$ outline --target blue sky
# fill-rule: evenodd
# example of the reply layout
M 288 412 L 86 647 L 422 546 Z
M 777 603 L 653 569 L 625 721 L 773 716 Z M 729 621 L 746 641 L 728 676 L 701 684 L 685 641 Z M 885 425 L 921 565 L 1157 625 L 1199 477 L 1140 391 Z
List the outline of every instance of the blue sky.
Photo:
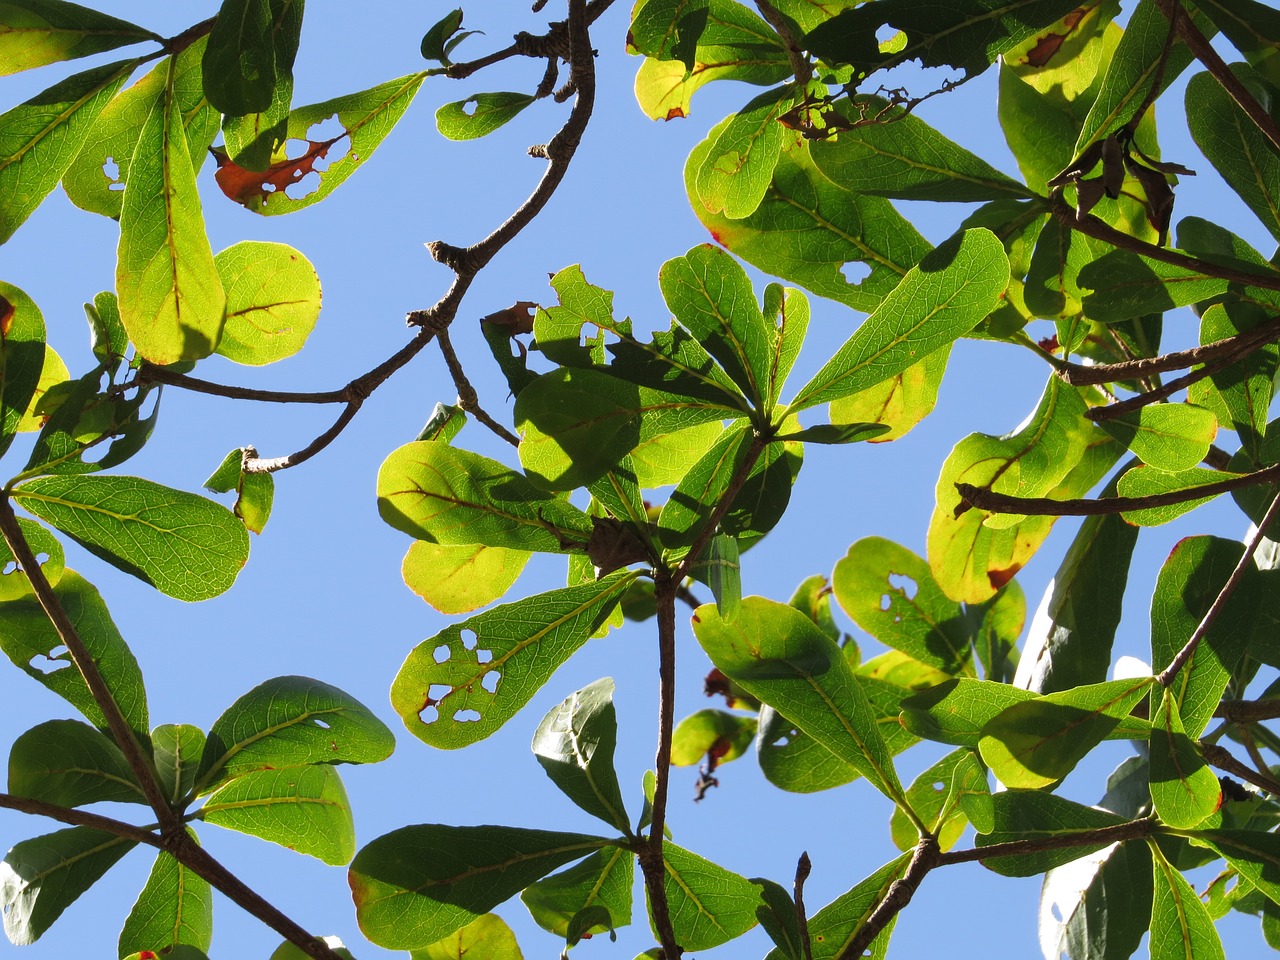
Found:
M 233 590 L 198 606 L 171 600 L 70 546 L 67 561 L 98 586 L 145 671 L 154 722 L 208 725 L 238 696 L 268 677 L 298 672 L 342 687 L 370 706 L 397 731 L 398 751 L 381 766 L 341 768 L 354 807 L 360 843 L 409 822 L 492 823 L 591 831 L 596 827 L 544 777 L 527 746 L 540 717 L 567 694 L 604 675 L 616 678 L 620 731 L 617 765 L 633 815 L 639 809 L 639 777 L 653 762 L 658 671 L 651 625 L 631 625 L 587 646 L 498 735 L 462 752 L 434 751 L 406 733 L 388 705 L 387 688 L 408 650 L 449 623 L 404 587 L 398 568 L 409 541 L 377 517 L 373 483 L 382 458 L 415 436 L 437 401 L 451 402 L 455 392 L 437 352 L 430 349 L 376 393 L 343 436 L 313 462 L 277 476 L 275 513 Z M 404 120 L 369 162 L 323 204 L 283 218 L 257 218 L 219 195 L 207 164 L 200 177 L 214 250 L 246 238 L 290 242 L 312 259 L 324 287 L 324 309 L 308 347 L 296 358 L 257 371 L 211 357 L 197 372 L 212 380 L 287 389 L 335 389 L 395 351 L 408 337 L 402 316 L 437 300 L 450 278 L 422 249 L 428 240 L 473 243 L 500 222 L 532 188 L 543 166 L 524 151 L 557 130 L 568 108 L 541 102 L 490 138 L 460 145 L 437 136 L 432 115 L 437 105 L 487 90 L 533 90 L 540 64 L 506 64 L 461 83 L 429 78 Z M 755 93 L 739 84 L 715 84 L 698 96 L 688 120 L 657 124 L 642 117 L 630 90 L 637 62 L 621 50 L 629 6 L 619 1 L 595 28 L 601 84 L 595 118 L 563 188 L 543 215 L 480 276 L 459 314 L 452 337 L 487 410 L 509 423 L 511 403 L 477 330 L 477 319 L 519 300 L 553 302 L 546 275 L 576 262 L 643 329 L 668 322 L 656 281 L 660 264 L 709 238 L 690 211 L 680 178 L 684 159 L 710 126 Z M 1035 405 L 1048 370 L 1026 351 L 993 343 L 962 343 L 955 352 L 936 413 L 908 437 L 891 444 L 810 448 L 784 523 L 744 561 L 744 591 L 785 600 L 804 576 L 829 572 L 854 540 L 884 535 L 922 554 L 938 469 L 951 446 L 968 432 L 1008 433 Z M 805 899 L 815 910 L 891 858 L 887 804 L 863 781 L 815 796 L 786 795 L 767 784 L 751 756 L 721 769 L 721 787 L 695 806 L 691 768 L 674 773 L 670 819 L 676 841 L 740 873 L 789 883 L 798 854 L 807 848 L 815 863 Z M 90 357 L 81 303 L 112 284 L 117 225 L 78 210 L 57 192 L 0 252 L 0 277 L 28 291 L 44 312 L 52 344 L 76 372 Z M 894 956 L 1034 957 L 1038 880 L 1006 881 L 973 864 L 932 875 L 899 921 Z M 313 3 L 304 30 L 294 102 L 316 102 L 421 69 L 419 37 L 452 6 L 386 0 L 368 9 Z M 230 449 L 251 442 L 267 457 L 298 449 L 328 423 L 326 409 L 266 407 L 168 390 L 153 442 L 124 470 L 194 491 Z M 385 956 L 358 935 L 343 870 L 207 826 L 200 835 L 214 854 L 307 928 L 346 939 L 361 959 Z M 148 853 L 135 850 L 23 957 L 105 956 L 151 865 Z M 1228 504 L 1142 535 L 1117 651 L 1142 656 L 1147 648 L 1146 601 L 1160 563 L 1178 537 L 1205 531 L 1238 538 L 1246 523 Z M 1001 168 L 1017 174 L 994 120 L 995 73 L 923 106 L 920 116 Z M 1177 217 L 1195 213 L 1234 228 L 1264 251 L 1269 244 L 1236 198 L 1207 175 L 1179 188 Z M 72 715 L 63 702 L 12 669 L 4 680 L 0 732 L 7 741 L 44 719 Z M 498 2 L 467 10 L 466 26 L 486 31 L 459 51 L 473 56 L 501 46 L 516 29 L 540 29 L 526 3 Z M 842 306 L 815 298 L 810 340 L 793 376 L 801 383 L 863 318 Z M 267 956 L 276 936 L 219 897 L 212 956 Z M 168 35 L 214 12 L 216 6 L 113 0 L 96 6 Z M 678 717 L 706 706 L 700 679 L 709 666 L 681 616 Z M 1210 173 L 1178 122 L 1184 79 L 1161 104 L 1163 156 Z M 1066 795 L 1091 803 L 1128 746 L 1111 744 L 1066 782 Z M 1067 520 L 1021 578 L 1032 613 L 1075 527 Z M 526 958 L 553 956 L 558 947 L 515 900 L 498 910 L 519 933 Z M 903 209 L 935 243 L 951 233 L 967 208 L 914 203 Z M 642 919 L 611 944 L 602 937 L 577 948 L 582 956 L 629 958 L 653 943 Z M 4 106 L 19 102 L 72 71 L 59 64 L 4 80 Z M 546 590 L 563 583 L 563 560 L 536 557 L 509 597 Z M 514 464 L 510 449 L 471 423 L 456 443 Z M 5 846 L 55 827 L 4 811 L 0 834 Z M 1227 940 L 1257 950 L 1256 920 L 1234 917 L 1222 924 Z M 1165 323 L 1169 345 L 1190 344 L 1198 324 L 1185 310 Z M 718 951 L 724 958 L 762 955 L 768 942 L 759 931 Z M 942 754 L 923 745 L 900 762 L 906 780 Z

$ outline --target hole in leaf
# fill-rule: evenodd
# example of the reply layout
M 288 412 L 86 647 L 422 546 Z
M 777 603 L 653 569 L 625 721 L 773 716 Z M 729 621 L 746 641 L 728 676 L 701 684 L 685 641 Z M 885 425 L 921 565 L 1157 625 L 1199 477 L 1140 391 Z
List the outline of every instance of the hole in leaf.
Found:
M 113 157 L 108 157 L 102 167 L 104 175 L 108 181 L 108 190 L 117 191 L 123 191 L 124 185 L 120 179 L 120 169 Z
M 10 575 L 18 571 L 18 564 L 14 559 L 4 565 L 3 570 L 3 575 Z
M 485 649 L 476 650 L 476 658 L 478 663 L 482 664 L 487 663 L 492 661 L 493 657 L 492 651 Z
M 38 553 L 35 558 L 38 565 L 43 566 L 49 561 L 50 555 L 47 553 Z
M 911 577 L 900 574 L 891 573 L 888 578 L 891 587 L 902 593 L 909 600 L 915 597 L 917 590 L 917 584 Z
M 317 718 L 312 718 L 312 723 L 316 726 L 326 730 L 331 728 L 331 724 L 324 720 Z
M 462 629 L 460 632 L 460 637 L 463 644 L 464 648 L 470 651 L 475 649 L 478 641 L 478 636 L 472 629 Z
M 349 132 L 335 114 L 311 125 L 304 138 L 312 143 L 323 142 L 332 142 L 324 157 L 316 162 L 315 169 L 324 170 L 332 163 L 344 157 L 349 147 L 350 139 Z M 300 153 L 305 151 L 307 143 L 303 142 Z
M 469 99 L 463 103 L 461 108 L 463 113 L 468 116 L 474 116 L 478 104 L 475 99 Z
M 481 714 L 477 711 L 473 709 L 460 709 L 453 714 L 453 719 L 457 722 L 478 722 L 481 718 Z
M 428 700 L 432 702 L 439 702 L 453 692 L 453 687 L 446 684 L 433 684 L 429 687 L 428 694 Z
M 872 269 L 868 263 L 861 261 L 851 261 L 842 265 L 839 269 L 840 273 L 849 284 L 858 285 L 870 277 Z
M 485 674 L 481 680 L 481 685 L 485 690 L 491 694 L 495 694 L 501 677 L 500 673 L 496 671 L 491 671 Z
M 936 792 L 941 792 L 946 789 L 946 785 L 941 781 L 937 781 L 932 784 L 932 789 Z
M 1051 908 L 1051 912 L 1056 922 L 1062 923 L 1064 918 L 1059 905 L 1055 902 Z
M 442 644 L 433 650 L 433 659 L 438 664 L 446 662 L 450 656 L 450 649 L 448 645 Z
M 319 189 L 321 181 L 320 173 L 313 170 L 289 184 L 285 189 L 285 193 L 290 199 L 299 200 L 304 198 Z
M 790 741 L 790 737 L 784 736 L 773 742 L 772 746 L 777 747 L 785 747 Z
M 890 610 L 892 605 L 893 599 L 889 594 L 882 594 L 880 600 L 880 610 L 886 612 Z
M 894 38 L 899 32 L 897 28 L 886 23 L 878 28 L 875 35 L 878 44 L 883 44 Z
M 67 656 L 67 648 L 62 645 L 58 645 L 45 654 L 38 654 L 29 661 L 29 667 L 43 674 L 48 675 L 71 666 L 70 660 Z
M 425 724 L 430 724 L 435 722 L 439 717 L 439 712 L 437 708 L 433 703 L 424 707 L 420 710 L 418 715 L 421 722 Z

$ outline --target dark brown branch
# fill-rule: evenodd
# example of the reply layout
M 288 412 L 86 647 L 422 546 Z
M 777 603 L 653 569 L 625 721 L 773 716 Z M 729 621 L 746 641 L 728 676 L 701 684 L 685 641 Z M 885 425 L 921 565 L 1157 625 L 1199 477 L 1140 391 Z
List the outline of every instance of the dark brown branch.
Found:
M 1256 771 L 1236 758 L 1224 747 L 1201 740 L 1199 746 L 1201 754 L 1208 763 L 1262 789 L 1275 796 L 1280 796 L 1280 782 L 1262 772 Z
M 350 400 L 345 389 L 319 392 L 300 392 L 267 390 L 220 384 L 174 372 L 163 367 L 145 364 L 138 371 L 136 379 L 139 385 L 154 383 L 168 385 L 194 392 L 227 398 L 261 402 L 319 404 L 341 403 Z
M 936 866 L 989 860 L 1013 856 L 1021 856 L 1046 851 L 1088 845 L 1107 844 L 1150 836 L 1156 821 L 1146 818 L 1096 829 L 1043 838 L 1011 841 L 938 854 Z
M 786 17 L 768 0 L 755 0 L 755 6 L 765 21 L 777 32 L 785 47 L 796 82 L 803 89 L 813 78 L 813 67 Z
M 801 945 L 804 960 L 813 960 L 811 941 L 807 912 L 804 904 L 803 893 L 805 883 L 811 871 L 811 862 L 806 850 L 801 855 L 798 861 L 794 880 L 793 891 L 797 924 Z
M 1260 345 L 1280 339 L 1280 316 L 1274 317 L 1254 328 L 1236 335 L 1185 350 L 1172 352 L 1154 357 L 1137 359 L 1108 364 L 1086 365 L 1059 361 L 1055 361 L 1056 374 L 1065 382 L 1073 386 L 1082 386 L 1137 379 L 1164 372 L 1189 368 L 1198 364 L 1205 364 L 1225 358 L 1233 362 L 1249 354 Z
M 1221 359 L 1168 381 L 1160 386 L 1124 400 L 1098 407 L 1089 408 L 1084 415 L 1086 419 L 1098 423 L 1118 418 L 1147 406 L 1161 402 L 1174 394 L 1230 365 L 1233 361 L 1229 359 Z
M 1172 683 L 1178 673 L 1194 654 L 1197 647 L 1221 613 L 1253 564 L 1253 557 L 1267 530 L 1280 512 L 1280 493 L 1276 494 L 1255 531 L 1246 544 L 1241 558 L 1191 636 L 1165 669 L 1157 675 L 1156 680 L 1166 688 Z
M 0 793 L 0 807 L 28 814 L 47 817 L 70 825 L 88 827 L 158 848 L 163 846 L 162 836 L 152 830 L 86 811 L 4 793 Z
M 1250 723 L 1280 718 L 1280 698 L 1260 700 L 1223 700 L 1215 711 L 1214 716 L 1236 723 Z
M 147 802 L 154 812 L 163 832 L 182 831 L 180 820 L 168 803 L 151 762 L 145 755 L 91 654 L 44 574 L 19 525 L 8 496 L 0 497 L 0 532 L 22 571 L 27 575 L 37 599 L 61 640 L 123 754 Z
M 885 895 L 853 937 L 840 955 L 840 960 L 855 960 L 862 957 L 874 940 L 897 915 L 908 905 L 926 875 L 940 863 L 940 852 L 937 839 L 932 836 L 925 836 L 917 843 L 908 866 L 902 877 L 893 881 Z
M 1158 0 L 1157 5 L 1164 15 L 1170 19 L 1179 37 L 1257 127 L 1272 143 L 1275 149 L 1280 150 L 1280 127 L 1270 114 L 1244 86 L 1212 47 L 1209 41 L 1199 29 L 1177 0 Z
M 344 409 L 332 425 L 303 448 L 289 455 L 272 458 L 253 457 L 244 459 L 242 470 L 246 473 L 270 473 L 296 466 L 308 460 L 324 449 L 337 438 L 351 421 L 362 406 L 362 402 L 351 401 Z
M 479 404 L 478 395 L 465 373 L 450 340 L 447 330 L 441 330 L 436 337 L 437 342 L 458 391 L 458 406 L 511 445 L 519 447 L 519 438 L 488 414 Z
M 1188 489 L 1139 497 L 1111 497 L 1096 499 L 1057 500 L 1048 498 L 1025 498 L 1004 494 L 967 484 L 955 484 L 963 504 L 956 510 L 958 515 L 971 507 L 994 513 L 1047 516 L 1077 516 L 1104 515 L 1178 504 L 1193 500 L 1209 498 L 1239 489 L 1280 481 L 1280 463 L 1246 474 Z

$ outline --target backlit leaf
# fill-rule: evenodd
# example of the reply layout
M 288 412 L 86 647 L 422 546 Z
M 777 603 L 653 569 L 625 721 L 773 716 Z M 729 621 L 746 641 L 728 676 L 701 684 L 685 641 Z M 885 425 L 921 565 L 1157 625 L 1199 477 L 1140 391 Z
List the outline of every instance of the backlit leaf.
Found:
M 437 110 L 436 121 L 440 133 L 448 139 L 459 141 L 481 138 L 491 133 L 511 120 L 536 99 L 532 95 L 510 92 L 476 94 L 461 101 L 444 105 Z
M 1217 436 L 1218 426 L 1216 417 L 1208 409 L 1188 403 L 1149 404 L 1132 413 L 1104 420 L 1100 425 L 1147 464 L 1168 472 L 1190 469 L 1202 461 Z
M 1085 806 L 1039 790 L 1010 789 L 993 794 L 995 820 L 994 829 L 978 836 L 975 846 L 984 847 L 1013 841 L 1034 840 L 1068 840 L 1075 835 L 1126 822 L 1124 818 L 1097 807 Z M 984 866 L 1001 875 L 1015 877 L 1032 876 L 1073 861 L 1108 846 L 1108 842 L 1100 841 L 1033 852 L 994 857 L 983 861 Z
M 212 941 L 213 925 L 213 898 L 211 885 L 165 852 L 159 852 L 144 887 L 125 920 L 118 944 L 119 955 L 124 956 L 145 950 L 161 952 L 178 943 L 207 952 Z M 172 954 L 161 953 L 168 960 Z
M 146 803 L 144 795 L 118 746 L 109 737 L 92 727 L 76 720 L 49 720 L 34 727 L 16 738 L 10 751 L 8 767 L 8 789 L 11 794 L 69 807 L 74 807 L 101 801 Z
M 961 749 L 952 752 L 922 772 L 907 790 L 906 797 L 911 807 L 935 836 L 944 851 L 953 847 L 969 824 L 967 808 L 983 809 L 988 819 L 984 826 L 988 826 L 993 815 L 991 795 L 985 769 L 972 750 Z M 920 841 L 917 829 L 898 808 L 894 810 L 890 826 L 892 839 L 900 850 L 909 851 Z
M 663 843 L 663 862 L 670 920 L 677 942 L 690 951 L 704 951 L 732 940 L 754 927 L 758 921 L 756 914 L 760 901 L 759 888 L 749 880 L 674 844 Z
M 321 291 L 319 280 L 310 262 L 298 251 L 284 244 L 255 241 L 242 241 L 220 252 L 214 259 L 227 297 L 225 326 L 216 352 L 238 363 L 257 365 L 272 363 L 293 355 L 301 349 L 314 327 L 320 311 Z
M 40 380 L 46 352 L 44 319 L 40 310 L 27 294 L 18 288 L 0 281 L 0 400 L 0 454 L 7 450 L 27 411 Z
M 1150 952 L 1152 960 L 1182 960 L 1193 957 L 1197 960 L 1225 960 L 1225 953 L 1220 938 L 1204 904 L 1183 875 L 1168 862 L 1158 846 L 1152 846 L 1154 889 L 1151 920 Z
M 0 4 L 0 76 L 12 74 L 55 62 L 87 56 L 145 40 L 160 40 L 159 36 L 139 26 L 80 5 L 62 0 L 22 0 Z
M 402 564 L 402 576 L 407 586 L 440 612 L 452 615 L 470 612 L 503 596 L 522 572 L 531 554 L 527 551 L 471 544 L 448 545 L 416 540 L 411 544 Z
M 1175 828 L 1191 828 L 1202 822 L 1219 808 L 1222 802 L 1222 789 L 1214 772 L 1203 759 L 1183 728 L 1175 692 L 1167 687 L 1156 700 L 1157 708 L 1152 720 L 1152 731 L 1150 741 L 1150 788 L 1153 804 L 1162 821 Z
M 598 924 L 585 931 L 594 934 L 628 925 L 631 921 L 635 864 L 635 857 L 630 851 L 617 847 L 607 847 L 592 854 L 580 863 L 530 884 L 521 894 L 521 899 L 538 925 L 554 934 L 565 937 L 575 917 L 592 908 L 607 910 L 610 927 Z
M 728 124 L 722 127 L 703 160 L 697 175 L 696 188 L 703 207 L 711 214 L 721 214 L 730 219 L 741 219 L 756 210 L 769 186 L 787 134 L 778 118 L 793 106 L 794 94 L 783 88 L 763 94 L 730 118 Z
M 503 920 L 495 914 L 485 914 L 441 940 L 410 951 L 410 960 L 522 960 L 522 956 L 515 935 Z
M 1110 846 L 1046 872 L 1041 895 L 1039 933 L 1042 952 L 1058 957 L 1065 956 L 1077 960 L 1128 960 L 1149 928 L 1152 896 L 1150 853 L 1147 845 L 1139 840 Z

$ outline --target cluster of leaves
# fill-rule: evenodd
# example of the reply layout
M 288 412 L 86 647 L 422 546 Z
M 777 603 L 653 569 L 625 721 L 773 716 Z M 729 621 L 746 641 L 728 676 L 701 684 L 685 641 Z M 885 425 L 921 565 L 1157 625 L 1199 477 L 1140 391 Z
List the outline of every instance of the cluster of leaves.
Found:
M 537 726 L 532 751 L 557 788 L 610 829 L 602 836 L 499 826 L 408 825 L 355 850 L 351 811 L 332 764 L 378 762 L 392 751 L 391 732 L 349 695 L 313 679 L 280 677 L 245 694 L 210 728 L 149 724 L 141 671 L 92 585 L 69 569 L 49 527 L 12 515 L 12 502 L 109 562 L 181 600 L 205 600 L 230 588 L 271 511 L 272 481 L 250 448 L 230 452 L 207 486 L 237 495 L 236 509 L 141 478 L 99 473 L 133 457 L 155 428 L 159 383 L 191 386 L 190 365 L 215 352 L 241 364 L 268 364 L 299 351 L 319 316 L 320 284 L 302 253 L 277 244 L 242 242 L 214 255 L 205 232 L 195 174 L 211 152 L 223 194 L 262 216 L 288 213 L 320 202 L 371 156 L 430 76 L 466 77 L 477 68 L 451 59 L 469 33 L 455 10 L 426 32 L 420 51 L 438 66 L 316 105 L 294 107 L 292 70 L 304 14 L 302 0 L 224 0 L 215 16 L 172 39 L 63 0 L 17 0 L 0 6 L 0 68 L 6 73 L 149 42 L 159 51 L 77 73 L 0 117 L 0 243 L 60 184 L 77 206 L 120 221 L 116 287 L 87 304 L 95 365 L 76 379 L 49 348 L 39 308 L 18 288 L 0 283 L 0 453 L 20 430 L 39 430 L 27 463 L 2 488 L 0 527 L 13 569 L 0 580 L 0 649 L 89 720 L 43 722 L 13 744 L 6 802 L 77 825 L 14 846 L 0 867 L 6 933 L 30 943 L 137 842 L 160 848 L 155 868 L 120 937 L 119 955 L 201 957 L 210 945 L 212 875 L 188 825 L 201 819 L 349 867 L 357 918 L 370 941 L 421 958 L 521 955 L 509 928 L 489 911 L 516 894 L 565 948 L 632 922 L 634 866 L 641 865 L 652 926 L 666 956 L 718 947 L 760 923 L 786 960 L 884 956 L 894 920 L 931 869 L 973 859 L 1006 876 L 1045 875 L 1042 939 L 1048 957 L 1125 958 L 1150 929 L 1152 957 L 1223 955 L 1213 921 L 1231 909 L 1260 914 L 1268 943 L 1280 943 L 1280 861 L 1271 718 L 1280 714 L 1263 668 L 1275 668 L 1277 435 L 1268 418 L 1280 359 L 1280 269 L 1227 228 L 1190 217 L 1172 226 L 1175 164 L 1161 160 L 1151 105 L 1196 58 L 1208 68 L 1188 82 L 1186 121 L 1206 160 L 1279 241 L 1280 133 L 1268 110 L 1280 87 L 1280 15 L 1254 0 L 1139 0 L 1121 30 L 1118 3 L 854 0 L 643 0 L 634 8 L 626 47 L 642 57 L 635 92 L 649 117 L 684 117 L 702 85 L 727 78 L 769 88 L 712 129 L 685 165 L 687 197 L 714 240 L 664 264 L 658 281 L 673 320 L 647 336 L 614 313 L 612 295 L 569 266 L 552 277 L 557 303 L 537 309 L 516 355 L 510 315 L 483 330 L 513 395 L 519 469 L 454 446 L 466 413 L 442 406 L 419 439 L 390 453 L 377 476 L 381 517 L 411 538 L 404 581 L 444 613 L 467 614 L 504 597 L 534 552 L 567 556 L 567 586 L 477 612 L 413 648 L 391 686 L 392 705 L 412 734 L 431 746 L 456 749 L 483 740 L 516 715 L 580 647 L 630 618 L 655 621 L 663 666 L 659 761 L 632 822 L 612 760 L 618 728 L 608 678 L 572 694 Z M 789 603 L 741 595 L 741 558 L 783 519 L 808 445 L 896 440 L 932 411 L 953 343 L 963 336 L 1018 344 L 1047 368 L 1047 385 L 1033 412 L 1008 434 L 966 436 L 942 464 L 924 557 L 878 537 L 855 542 L 830 576 L 805 579 Z M 776 881 L 741 877 L 667 840 L 664 829 L 669 765 L 705 761 L 704 780 L 755 742 L 764 776 L 782 790 L 810 793 L 865 779 L 891 802 L 890 835 L 902 852 L 812 916 Z M 1207 535 L 1182 540 L 1162 567 L 1153 597 L 1149 670 L 1111 680 L 1112 646 L 1137 533 L 1229 491 L 1259 529 L 1245 545 Z M 913 115 L 928 95 L 869 88 L 879 74 L 910 61 L 951 72 L 943 92 L 999 63 L 999 117 L 1023 179 L 1003 173 Z M 546 58 L 548 70 L 534 92 L 479 93 L 440 109 L 438 129 L 454 140 L 484 136 L 539 98 L 583 96 L 579 75 L 555 93 L 558 60 L 591 60 L 588 5 L 569 0 L 569 20 L 503 54 Z M 711 588 L 692 625 L 730 709 L 700 711 L 672 730 L 674 605 L 692 581 Z M 810 320 L 809 291 L 869 315 L 806 383 L 787 386 Z M 1094 514 L 1080 527 L 1019 654 L 1026 601 L 1014 578 L 1071 510 Z M 1101 741 L 1135 742 L 1096 808 L 1058 797 L 1053 790 Z M 894 199 L 978 204 L 936 248 L 893 206 Z M 1163 312 L 1190 305 L 1201 320 L 1199 348 L 1160 355 Z M 141 828 L 78 811 L 101 800 L 147 803 L 161 822 Z M 907 785 L 895 757 L 925 739 L 955 748 Z M 866 659 L 834 623 L 829 596 L 888 652 Z M 333 957 L 335 945 L 290 932 L 277 956 Z M 1182 873 L 1217 860 L 1223 873 L 1201 897 Z M 1248 62 L 1226 67 L 1207 44 L 1219 29 Z M 735 255 L 781 280 L 757 295 Z M 1220 430 L 1239 438 L 1235 452 L 1213 446 Z M 971 826 L 976 846 L 953 849 Z

